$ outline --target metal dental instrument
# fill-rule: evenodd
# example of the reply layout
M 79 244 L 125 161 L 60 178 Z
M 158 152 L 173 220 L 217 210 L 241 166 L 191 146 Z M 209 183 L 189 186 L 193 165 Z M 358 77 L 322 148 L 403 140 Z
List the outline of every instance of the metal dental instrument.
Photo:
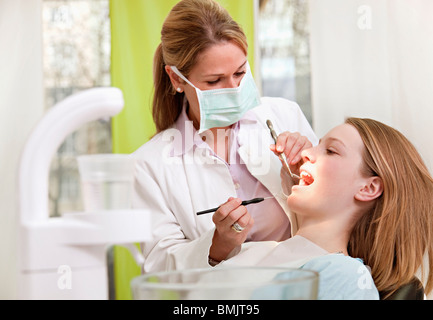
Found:
M 279 155 L 281 160 L 282 160 L 284 165 L 288 171 L 292 178 L 299 179 L 301 178 L 297 175 L 291 172 L 291 170 L 284 152 L 283 152 Z M 271 120 L 267 120 L 266 123 L 270 131 L 272 137 L 274 140 L 276 146 L 277 143 L 277 137 L 278 137 L 273 127 Z
M 256 198 L 249 200 L 242 201 L 241 205 L 245 205 L 244 206 L 249 204 L 258 203 L 268 199 L 275 198 L 273 197 L 268 197 L 264 198 Z M 197 215 L 200 215 L 217 211 L 219 208 L 220 207 L 215 207 L 217 208 L 214 208 L 198 212 L 197 211 Z

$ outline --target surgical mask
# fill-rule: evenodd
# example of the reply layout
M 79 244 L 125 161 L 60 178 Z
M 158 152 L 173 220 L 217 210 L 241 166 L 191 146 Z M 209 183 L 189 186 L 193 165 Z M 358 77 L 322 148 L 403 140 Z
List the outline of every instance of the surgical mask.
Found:
M 246 73 L 240 83 L 239 87 L 235 88 L 228 88 L 208 90 L 203 91 L 194 86 L 186 77 L 184 77 L 176 67 L 171 66 L 172 70 L 182 79 L 194 88 L 196 92 L 199 104 L 200 112 L 200 123 L 199 134 L 211 128 L 229 126 L 240 120 L 246 112 L 260 104 L 260 98 L 258 90 L 256 86 L 248 63 L 246 64 Z

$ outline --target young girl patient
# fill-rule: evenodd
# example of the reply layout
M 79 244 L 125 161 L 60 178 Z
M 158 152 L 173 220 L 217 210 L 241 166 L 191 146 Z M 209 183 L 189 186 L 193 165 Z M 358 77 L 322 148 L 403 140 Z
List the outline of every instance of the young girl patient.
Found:
M 234 265 L 260 265 L 265 266 L 282 265 L 313 270 L 319 272 L 319 299 L 373 299 L 386 298 L 401 286 L 410 282 L 421 267 L 427 295 L 433 288 L 433 218 L 433 180 L 416 149 L 400 132 L 382 123 L 370 119 L 348 118 L 345 123 L 331 130 L 317 146 L 303 151 L 303 164 L 300 169 L 301 181 L 293 187 L 287 201 L 296 221 L 292 221 L 298 228 L 294 237 L 282 242 L 255 242 L 243 244 L 241 248 L 233 251 L 218 267 Z M 224 215 L 239 209 L 239 199 L 231 198 L 218 210 Z M 424 253 L 429 257 L 427 271 L 423 266 Z

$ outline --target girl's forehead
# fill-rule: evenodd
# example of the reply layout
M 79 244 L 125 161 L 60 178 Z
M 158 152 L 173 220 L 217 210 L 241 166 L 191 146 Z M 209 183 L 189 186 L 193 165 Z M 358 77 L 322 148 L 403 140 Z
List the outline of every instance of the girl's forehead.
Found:
M 325 139 L 338 140 L 342 142 L 346 147 L 348 147 L 353 144 L 357 145 L 362 144 L 362 140 L 360 135 L 356 128 L 349 124 L 345 123 L 335 127 L 328 132 L 321 140 Z

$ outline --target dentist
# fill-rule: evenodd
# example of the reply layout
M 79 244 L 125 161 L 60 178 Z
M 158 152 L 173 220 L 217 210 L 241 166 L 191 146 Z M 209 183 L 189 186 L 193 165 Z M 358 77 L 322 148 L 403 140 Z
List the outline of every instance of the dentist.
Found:
M 273 151 L 285 153 L 293 171 L 297 172 L 301 158 L 301 151 L 317 143 L 317 139 L 301 110 L 296 103 L 279 98 L 260 98 L 247 59 L 247 41 L 242 29 L 219 4 L 212 0 L 181 0 L 171 11 L 165 21 L 161 33 L 161 43 L 156 51 L 154 59 L 154 83 L 153 116 L 158 133 L 134 153 L 137 159 L 135 184 L 134 207 L 150 209 L 152 216 L 153 239 L 142 246 L 146 258 L 144 272 L 214 266 L 245 241 L 286 240 L 296 231 L 296 218 L 290 214 L 280 180 L 281 162 Z M 258 197 L 271 197 L 263 202 L 245 207 L 236 205 L 236 209 L 224 207 L 213 214 L 197 215 L 198 211 L 220 206 L 233 198 L 239 202 Z M 266 123 L 269 118 L 278 132 L 282 132 L 275 147 Z

